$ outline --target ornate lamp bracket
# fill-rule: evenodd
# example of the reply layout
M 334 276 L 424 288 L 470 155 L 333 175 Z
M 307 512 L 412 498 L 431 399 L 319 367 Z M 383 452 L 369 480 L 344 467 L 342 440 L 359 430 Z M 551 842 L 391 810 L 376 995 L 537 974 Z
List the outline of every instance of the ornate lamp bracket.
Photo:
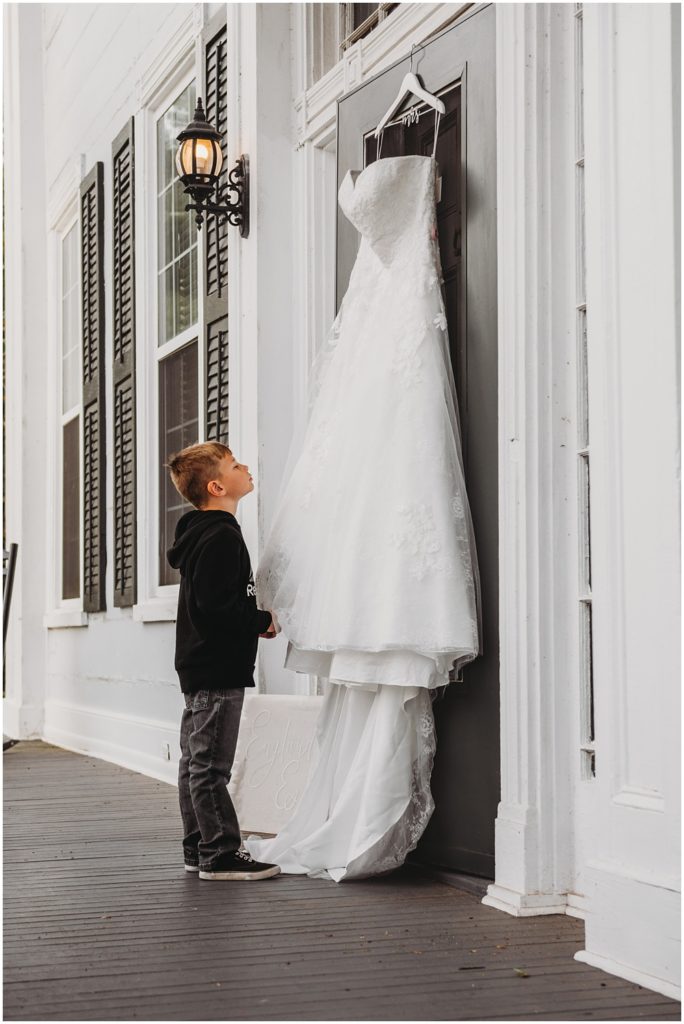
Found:
M 249 157 L 242 153 L 229 173 L 223 188 L 217 180 L 213 200 L 197 197 L 197 202 L 186 205 L 185 210 L 195 209 L 197 226 L 201 229 L 204 215 L 214 214 L 220 221 L 227 222 L 239 228 L 241 237 L 246 238 L 249 234 Z

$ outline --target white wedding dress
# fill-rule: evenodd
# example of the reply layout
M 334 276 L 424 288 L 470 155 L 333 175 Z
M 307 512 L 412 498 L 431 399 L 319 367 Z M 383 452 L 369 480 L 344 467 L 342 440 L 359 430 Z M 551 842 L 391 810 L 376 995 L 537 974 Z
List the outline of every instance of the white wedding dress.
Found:
M 449 351 L 436 228 L 435 191 L 436 161 L 432 154 L 380 158 L 361 171 L 348 171 L 338 192 L 340 207 L 362 238 L 345 296 L 326 342 L 314 364 L 307 420 L 291 448 L 272 525 L 255 575 L 259 607 L 274 609 L 288 644 L 284 666 L 324 677 L 324 695 L 308 782 L 292 817 L 275 838 L 247 838 L 244 844 L 254 858 L 279 864 L 282 871 L 342 880 L 380 874 L 398 867 L 416 845 L 434 809 L 430 781 L 435 745 L 432 699 L 450 672 L 481 654 L 480 585 L 472 521 L 464 481 L 457 402 Z

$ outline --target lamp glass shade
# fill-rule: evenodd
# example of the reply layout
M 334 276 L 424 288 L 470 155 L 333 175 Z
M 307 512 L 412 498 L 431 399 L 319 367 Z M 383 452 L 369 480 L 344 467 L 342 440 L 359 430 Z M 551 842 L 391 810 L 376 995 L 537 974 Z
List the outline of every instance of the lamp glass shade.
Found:
M 176 153 L 176 167 L 180 176 L 188 175 L 217 176 L 220 172 L 222 164 L 222 153 L 220 145 L 215 140 L 200 138 L 188 138 L 181 143 Z M 195 160 L 195 165 L 193 168 L 193 149 Z

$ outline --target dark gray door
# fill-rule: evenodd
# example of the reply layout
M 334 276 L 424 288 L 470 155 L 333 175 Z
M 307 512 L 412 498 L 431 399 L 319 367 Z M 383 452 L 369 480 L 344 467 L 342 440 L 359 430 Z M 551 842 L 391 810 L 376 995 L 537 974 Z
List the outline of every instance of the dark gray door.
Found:
M 460 413 L 467 489 L 474 520 L 483 598 L 483 655 L 463 669 L 463 679 L 451 682 L 435 705 L 437 750 L 432 780 L 436 809 L 412 859 L 456 871 L 494 878 L 494 822 L 500 796 L 498 602 L 496 156 L 495 79 L 495 6 L 483 5 L 414 52 L 413 67 L 428 91 L 439 94 L 447 107 L 440 123 L 436 157 L 443 184 L 438 208 L 438 225 L 452 360 Z M 410 64 L 409 55 L 343 98 L 338 104 L 338 188 L 348 168 L 361 169 L 377 157 L 373 130 L 391 103 Z M 421 104 L 419 122 L 406 126 L 399 122 L 385 130 L 381 156 L 431 152 L 435 112 Z M 337 307 L 345 293 L 358 246 L 358 234 L 337 207 Z

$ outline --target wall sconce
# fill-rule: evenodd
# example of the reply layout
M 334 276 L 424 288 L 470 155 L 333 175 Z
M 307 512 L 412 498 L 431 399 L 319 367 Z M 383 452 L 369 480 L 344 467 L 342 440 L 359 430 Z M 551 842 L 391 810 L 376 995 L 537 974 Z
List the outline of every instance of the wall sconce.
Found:
M 223 161 L 220 143 L 221 136 L 213 126 L 206 121 L 201 99 L 198 98 L 193 121 L 177 137 L 180 144 L 176 154 L 176 168 L 186 191 L 195 202 L 186 205 L 185 210 L 195 209 L 197 226 L 200 230 L 204 216 L 212 214 L 238 227 L 243 238 L 249 235 L 249 163 L 247 155 L 241 155 L 228 175 L 225 191 L 220 192 L 219 177 Z M 232 200 L 227 198 L 228 193 L 233 193 L 236 198 Z M 215 189 L 215 201 L 211 201 Z

